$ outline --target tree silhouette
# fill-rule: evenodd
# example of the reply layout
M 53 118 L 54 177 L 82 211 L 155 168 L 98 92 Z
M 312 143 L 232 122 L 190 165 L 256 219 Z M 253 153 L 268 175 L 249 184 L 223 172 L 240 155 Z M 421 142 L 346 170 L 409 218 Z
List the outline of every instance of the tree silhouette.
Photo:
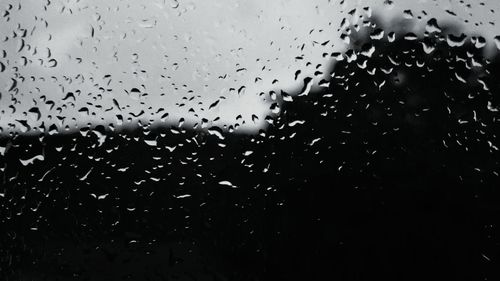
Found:
M 498 121 L 500 58 L 484 58 L 479 37 L 460 36 L 454 26 L 440 26 L 435 19 L 428 22 L 425 33 L 411 34 L 408 27 L 396 21 L 385 26 L 375 17 L 349 29 L 351 46 L 334 65 L 329 86 L 305 95 L 293 96 L 291 102 L 280 98 L 281 112 L 267 131 L 251 136 L 225 134 L 224 139 L 176 127 L 151 129 L 146 126 L 130 132 L 112 133 L 99 127 L 68 135 L 42 135 L 37 138 L 19 136 L 1 140 L 4 147 L 1 196 L 0 276 L 7 280 L 27 279 L 40 280 L 179 280 L 306 280 L 472 280 L 497 277 L 498 238 L 486 226 L 495 224 L 498 219 Z M 30 158 L 43 152 L 44 160 L 25 165 L 20 160 Z

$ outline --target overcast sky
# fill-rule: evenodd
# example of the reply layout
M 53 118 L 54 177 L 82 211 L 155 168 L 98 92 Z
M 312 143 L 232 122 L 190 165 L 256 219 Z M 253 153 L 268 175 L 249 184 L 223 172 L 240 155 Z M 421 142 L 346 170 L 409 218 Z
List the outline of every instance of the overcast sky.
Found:
M 324 71 L 331 61 L 321 54 L 345 50 L 346 44 L 340 41 L 338 29 L 343 18 L 354 8 L 372 7 L 373 12 L 386 15 L 386 19 L 410 9 L 415 18 L 421 16 L 423 23 L 434 16 L 441 22 L 454 22 L 463 24 L 468 33 L 482 33 L 492 48 L 495 35 L 500 1 L 469 1 L 441 0 L 400 1 L 374 0 L 369 1 L 339 0 L 255 0 L 251 1 L 221 0 L 208 1 L 156 0 L 141 1 L 133 0 L 24 0 L 20 1 L 2 0 L 0 4 L 0 29 L 1 42 L 0 59 L 2 71 L 0 75 L 0 126 L 7 132 L 12 130 L 25 131 L 29 127 L 34 131 L 43 121 L 46 127 L 55 124 L 59 127 L 79 128 L 88 124 L 120 124 L 119 115 L 125 120 L 163 120 L 168 123 L 176 123 L 182 118 L 190 125 L 208 120 L 207 126 L 239 126 L 238 131 L 253 131 L 263 126 L 265 116 L 269 114 L 272 101 L 267 93 L 272 90 L 282 89 L 290 92 L 301 87 L 305 77 L 310 76 L 318 69 Z M 296 70 L 302 71 L 295 81 Z

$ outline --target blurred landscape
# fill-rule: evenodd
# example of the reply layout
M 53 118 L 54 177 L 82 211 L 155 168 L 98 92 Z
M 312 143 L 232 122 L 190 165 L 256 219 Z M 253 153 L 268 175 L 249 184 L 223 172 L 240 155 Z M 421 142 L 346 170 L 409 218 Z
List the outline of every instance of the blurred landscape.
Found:
M 90 126 L 68 134 L 6 135 L 0 141 L 0 280 L 11 280 L 497 280 L 500 276 L 500 240 L 498 222 L 500 218 L 499 161 L 500 58 L 497 52 L 485 52 L 485 39 L 478 34 L 465 34 L 459 26 L 430 19 L 421 28 L 398 18 L 386 24 L 376 15 L 345 26 L 341 38 L 349 38 L 348 50 L 327 55 L 334 59 L 327 72 L 316 74 L 326 79 L 310 90 L 311 77 L 303 78 L 303 88 L 293 92 L 278 89 L 265 94 L 274 113 L 262 118 L 268 125 L 253 134 L 236 134 L 212 125 L 200 131 L 182 123 L 156 127 L 148 123 L 113 131 L 103 126 Z

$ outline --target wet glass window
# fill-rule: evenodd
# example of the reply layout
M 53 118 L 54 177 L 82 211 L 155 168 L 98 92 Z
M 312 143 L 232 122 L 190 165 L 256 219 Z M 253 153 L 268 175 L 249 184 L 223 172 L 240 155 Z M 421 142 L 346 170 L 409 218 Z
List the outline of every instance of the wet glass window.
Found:
M 190 1 L 178 0 L 0 0 L 0 279 L 9 281 L 68 280 L 250 280 L 500 280 L 500 27 L 500 2 L 493 0 L 421 0 L 417 1 L 365 0 Z

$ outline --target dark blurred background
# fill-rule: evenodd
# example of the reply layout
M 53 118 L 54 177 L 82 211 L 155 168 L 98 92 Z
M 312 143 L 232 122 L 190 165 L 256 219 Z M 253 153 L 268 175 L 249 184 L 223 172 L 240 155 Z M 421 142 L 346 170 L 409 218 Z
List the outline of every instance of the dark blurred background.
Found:
M 393 34 L 375 17 L 345 29 L 351 43 L 347 52 L 331 55 L 337 59 L 321 89 L 298 95 L 276 90 L 279 114 L 267 119 L 271 127 L 254 135 L 233 134 L 213 128 L 207 133 L 175 125 L 154 127 L 142 126 L 113 132 L 103 126 L 91 127 L 72 134 L 43 134 L 33 137 L 12 134 L 0 140 L 2 148 L 0 178 L 0 280 L 410 280 L 496 280 L 500 278 L 498 221 L 500 212 L 498 132 L 499 128 L 500 58 L 484 56 L 481 36 L 461 34 L 459 27 L 430 20 L 423 34 L 412 34 L 398 19 L 391 23 Z M 310 78 L 303 82 L 306 89 Z

